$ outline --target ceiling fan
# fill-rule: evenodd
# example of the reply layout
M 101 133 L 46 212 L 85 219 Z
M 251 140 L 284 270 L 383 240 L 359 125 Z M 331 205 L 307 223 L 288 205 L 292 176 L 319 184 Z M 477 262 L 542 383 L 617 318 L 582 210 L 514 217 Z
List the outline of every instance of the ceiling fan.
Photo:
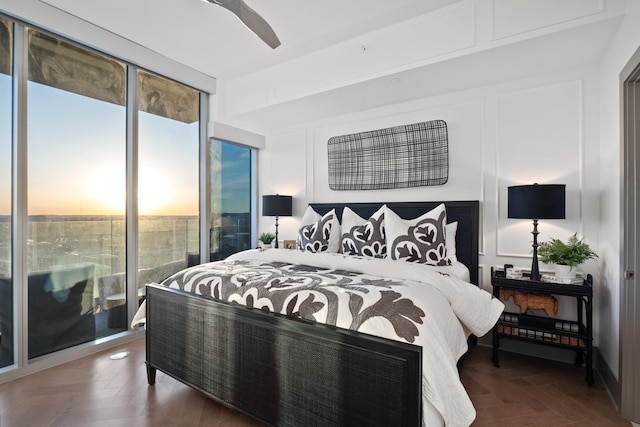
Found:
M 257 13 L 247 5 L 245 4 L 244 0 L 206 0 L 207 2 L 221 6 L 235 14 L 244 24 L 267 44 L 274 49 L 281 44 L 276 34 L 269 24 Z

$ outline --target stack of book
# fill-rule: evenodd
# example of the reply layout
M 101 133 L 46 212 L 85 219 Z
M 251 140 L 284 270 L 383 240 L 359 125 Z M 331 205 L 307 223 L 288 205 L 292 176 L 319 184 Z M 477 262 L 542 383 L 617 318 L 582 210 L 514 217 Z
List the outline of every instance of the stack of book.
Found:
M 566 278 L 561 278 L 557 277 L 552 274 L 541 274 L 541 281 L 545 282 L 563 284 L 572 284 L 576 285 L 583 284 L 584 279 L 581 277 L 576 277 L 572 279 Z

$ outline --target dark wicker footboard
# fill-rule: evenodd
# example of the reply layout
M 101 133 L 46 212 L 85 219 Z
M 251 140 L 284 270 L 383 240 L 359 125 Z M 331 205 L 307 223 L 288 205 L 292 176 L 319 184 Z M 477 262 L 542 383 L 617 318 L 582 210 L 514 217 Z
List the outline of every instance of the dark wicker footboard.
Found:
M 230 406 L 242 411 L 270 425 L 285 426 L 365 426 L 419 426 L 421 422 L 421 347 L 379 338 L 318 324 L 306 322 L 222 302 L 159 286 L 147 286 L 147 364 L 150 384 L 154 384 L 156 368 Z

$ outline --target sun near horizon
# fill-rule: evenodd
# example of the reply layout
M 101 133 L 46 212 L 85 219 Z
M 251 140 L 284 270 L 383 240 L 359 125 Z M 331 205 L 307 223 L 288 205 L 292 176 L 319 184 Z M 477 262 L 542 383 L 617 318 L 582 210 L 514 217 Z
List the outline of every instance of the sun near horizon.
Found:
M 83 179 L 68 180 L 64 178 L 60 180 L 50 177 L 43 177 L 42 181 L 30 188 L 27 203 L 27 215 L 124 215 L 126 211 L 126 191 L 124 169 L 111 165 L 94 168 L 91 176 L 87 176 Z M 140 216 L 162 215 L 175 216 L 193 216 L 199 214 L 197 185 L 176 187 L 167 176 L 155 169 L 146 169 L 141 166 L 138 195 L 138 211 Z M 9 215 L 11 211 L 10 188 L 0 188 L 0 215 Z

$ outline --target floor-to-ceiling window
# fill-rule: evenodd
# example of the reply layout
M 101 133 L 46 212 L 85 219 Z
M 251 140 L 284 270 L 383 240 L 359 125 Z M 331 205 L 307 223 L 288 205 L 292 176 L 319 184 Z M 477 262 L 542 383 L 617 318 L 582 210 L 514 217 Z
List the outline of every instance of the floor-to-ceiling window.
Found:
M 185 86 L 141 70 L 138 74 L 139 111 L 138 116 L 138 205 L 139 221 L 138 262 L 141 286 L 147 283 L 159 282 L 190 264 L 199 264 L 199 92 Z
M 200 261 L 200 174 L 203 114 L 200 108 L 207 103 L 206 94 L 51 34 L 24 26 L 11 20 L 0 16 L 0 367 L 22 362 L 22 357 L 14 360 L 15 342 L 20 356 L 24 349 L 29 359 L 128 330 L 127 319 L 132 296 L 146 283 L 160 281 L 177 270 Z M 223 243 L 228 254 L 251 246 L 251 150 L 224 142 L 220 149 L 220 186 L 215 190 L 220 197 L 217 232 L 216 249 Z M 18 322 L 27 317 L 29 334 L 21 335 Z M 127 189 L 136 185 L 138 198 L 132 201 Z M 18 59 L 13 68 L 12 54 Z M 14 38 L 16 53 L 11 51 Z
M 28 30 L 28 37 L 28 169 L 28 242 L 28 299 L 29 359 L 122 330 L 126 327 L 109 321 L 118 305 L 124 305 L 126 256 L 124 231 L 126 165 L 126 67 L 123 63 L 34 30 Z M 113 294 L 122 294 L 122 299 L 111 299 Z
M 12 271 L 11 194 L 11 161 L 12 155 L 11 142 L 12 56 L 12 26 L 10 20 L 0 17 L 0 368 L 13 363 L 13 311 L 12 302 L 13 296 Z
M 209 220 L 210 234 L 210 260 L 219 260 L 239 251 L 255 247 L 255 243 L 251 241 L 251 203 L 252 149 L 218 140 L 211 140 L 209 149 L 211 170 L 210 183 L 211 215 Z

